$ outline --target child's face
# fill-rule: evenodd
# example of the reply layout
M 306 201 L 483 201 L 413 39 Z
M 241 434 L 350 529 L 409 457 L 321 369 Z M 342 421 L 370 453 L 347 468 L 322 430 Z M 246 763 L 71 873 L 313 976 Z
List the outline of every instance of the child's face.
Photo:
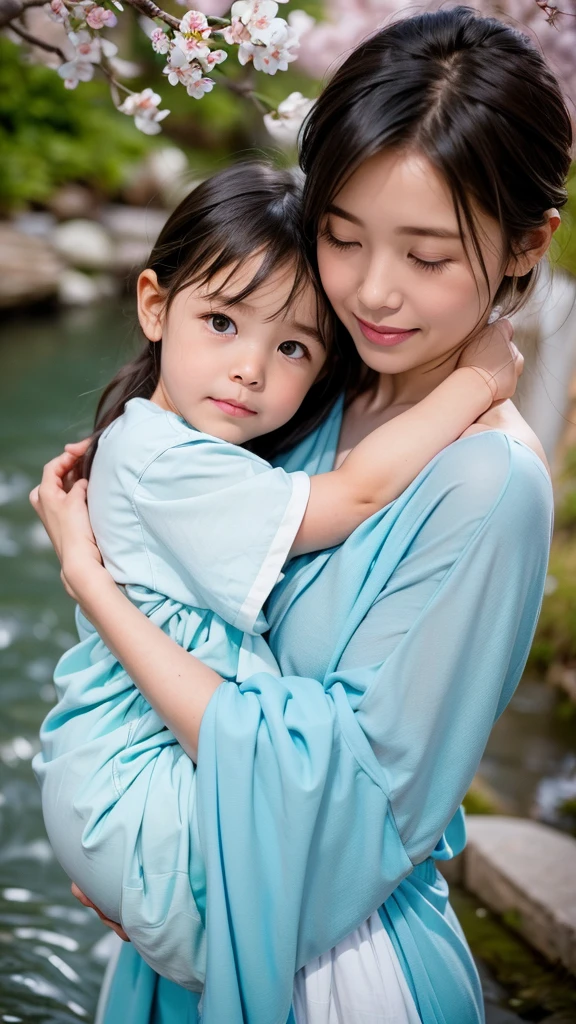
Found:
M 312 285 L 306 284 L 285 312 L 276 315 L 290 293 L 294 278 L 294 268 L 286 267 L 274 273 L 242 303 L 227 305 L 223 298 L 209 299 L 207 293 L 219 287 L 228 275 L 227 271 L 204 287 L 191 285 L 177 294 L 165 316 L 160 312 L 162 295 L 153 271 L 145 271 L 139 281 L 139 314 L 144 333 L 152 340 L 162 339 L 161 378 L 152 400 L 163 407 L 178 413 L 198 430 L 237 444 L 273 431 L 291 419 L 322 369 L 327 354 L 318 330 L 316 296 Z M 263 257 L 257 253 L 225 284 L 229 295 L 237 294 L 253 277 Z
M 490 287 L 486 286 L 478 261 L 472 255 L 470 263 L 463 246 L 450 191 L 430 162 L 420 154 L 385 151 L 365 161 L 342 188 L 327 213 L 318 242 L 318 260 L 322 284 L 335 311 L 349 331 L 363 360 L 379 373 L 398 373 L 434 365 L 456 350 L 478 324 L 497 289 L 504 273 L 514 273 L 514 263 L 506 267 L 499 224 L 479 211 L 477 227 Z

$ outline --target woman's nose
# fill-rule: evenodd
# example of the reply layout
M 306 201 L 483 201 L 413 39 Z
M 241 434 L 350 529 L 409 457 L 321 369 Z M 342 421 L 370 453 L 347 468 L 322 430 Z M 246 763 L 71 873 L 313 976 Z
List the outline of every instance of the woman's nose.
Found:
M 363 277 L 357 292 L 357 297 L 363 309 L 372 313 L 386 310 L 394 313 L 401 308 L 403 300 L 402 294 L 397 285 L 391 282 L 385 267 L 373 265 Z

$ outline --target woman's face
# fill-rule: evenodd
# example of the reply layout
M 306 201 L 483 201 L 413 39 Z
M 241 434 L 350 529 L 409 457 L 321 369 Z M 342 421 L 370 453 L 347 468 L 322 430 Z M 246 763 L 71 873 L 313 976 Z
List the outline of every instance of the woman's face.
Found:
M 499 225 L 488 216 L 477 212 L 477 229 L 490 285 L 489 290 L 475 255 L 468 256 L 459 233 L 457 218 L 449 189 L 427 158 L 415 152 L 386 151 L 365 161 L 336 196 L 321 225 L 318 243 L 318 263 L 323 286 L 335 311 L 349 331 L 364 362 L 379 373 L 398 373 L 435 364 L 457 349 L 479 323 L 486 321 L 491 302 L 503 276 L 503 246 Z

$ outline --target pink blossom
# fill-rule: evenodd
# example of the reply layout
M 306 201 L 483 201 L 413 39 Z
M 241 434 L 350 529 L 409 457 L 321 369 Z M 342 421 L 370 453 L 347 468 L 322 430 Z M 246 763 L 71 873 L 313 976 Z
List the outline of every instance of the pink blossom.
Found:
M 206 16 L 202 13 L 195 10 L 189 10 L 183 17 L 179 26 L 181 34 L 188 34 L 193 35 L 197 38 L 208 38 L 211 32 Z
M 68 12 L 63 0 L 52 0 L 49 4 L 45 5 L 44 9 L 52 21 L 60 23 L 66 22 L 68 16 Z
M 64 84 L 67 89 L 75 89 L 80 81 L 85 82 L 92 80 L 94 72 L 94 65 L 90 62 L 76 58 L 71 61 L 64 63 L 58 67 L 58 73 L 64 80 Z
M 158 134 L 161 130 L 159 124 L 170 112 L 169 110 L 158 111 L 158 107 L 162 98 L 149 87 L 140 93 L 131 93 L 117 109 L 121 112 L 134 117 L 136 127 L 145 134 Z
M 180 83 L 187 87 L 202 76 L 202 72 L 199 66 L 190 64 L 186 56 L 178 46 L 174 46 L 170 52 L 167 65 L 163 68 L 163 73 L 167 75 L 169 83 L 174 86 Z
M 200 58 L 200 62 L 205 71 L 211 71 L 216 65 L 220 64 L 227 59 L 228 55 L 226 51 L 220 49 L 211 51 L 208 54 L 205 58 Z
M 117 19 L 113 12 L 101 6 L 95 6 L 90 9 L 86 15 L 86 22 L 91 28 L 97 30 L 106 27 L 114 27 L 117 23 Z
M 263 118 L 264 124 L 270 135 L 283 147 L 291 148 L 296 144 L 300 128 L 304 119 L 311 109 L 315 101 L 305 97 L 299 92 L 293 92 L 283 101 L 279 105 L 276 112 L 265 114 Z
M 157 27 L 151 33 L 150 37 L 153 50 L 158 53 L 163 54 L 168 52 L 170 45 L 170 40 L 168 36 L 161 28 Z
M 223 35 L 226 42 L 231 45 L 235 45 L 250 41 L 250 33 L 239 17 L 233 16 L 231 20 L 231 24 L 223 30 Z
M 188 95 L 196 99 L 200 99 L 204 95 L 212 90 L 214 83 L 212 79 L 205 77 L 201 77 L 196 79 L 185 87 Z

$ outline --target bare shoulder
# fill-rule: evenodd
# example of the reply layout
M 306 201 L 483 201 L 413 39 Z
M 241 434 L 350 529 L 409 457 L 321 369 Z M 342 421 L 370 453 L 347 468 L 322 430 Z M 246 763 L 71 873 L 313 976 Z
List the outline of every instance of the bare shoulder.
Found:
M 542 462 L 549 474 L 550 470 L 544 450 L 539 439 L 510 400 L 488 411 L 480 419 L 463 433 L 462 437 L 470 436 L 484 431 L 499 430 L 520 441 L 533 450 Z

